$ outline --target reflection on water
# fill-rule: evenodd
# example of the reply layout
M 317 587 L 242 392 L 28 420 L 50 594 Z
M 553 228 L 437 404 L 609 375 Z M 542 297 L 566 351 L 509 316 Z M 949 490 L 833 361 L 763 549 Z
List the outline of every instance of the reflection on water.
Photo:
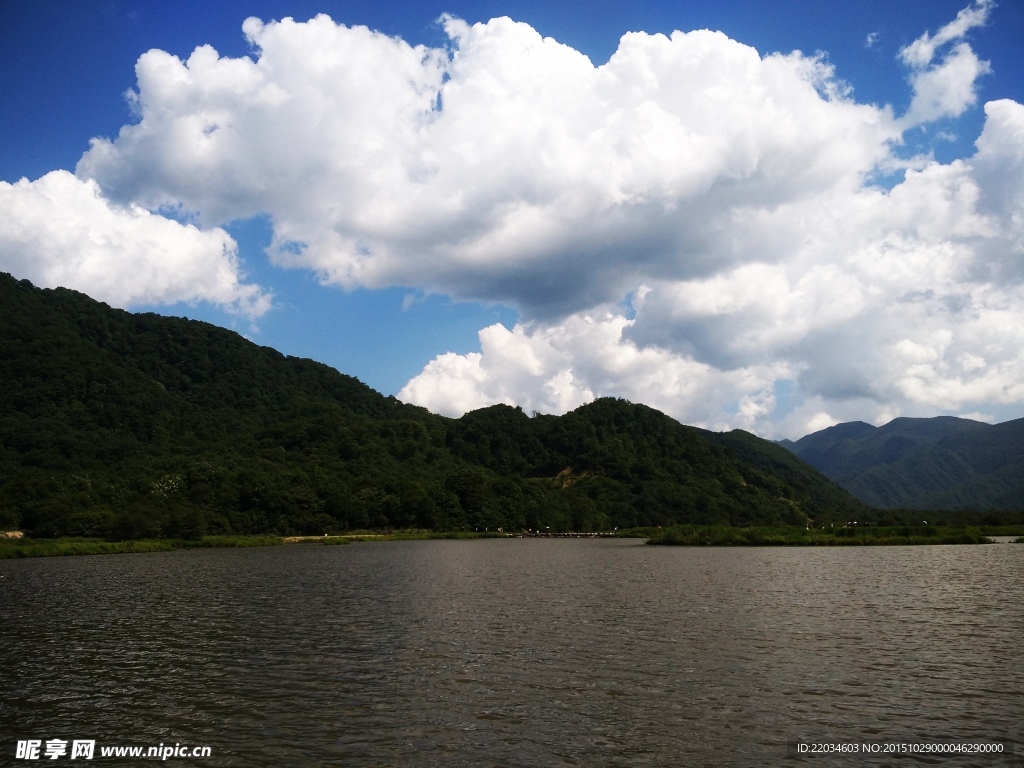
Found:
M 1024 704 L 1024 546 L 823 548 L 654 548 L 635 540 L 479 540 L 363 543 L 346 546 L 295 545 L 273 548 L 1 561 L 0 577 L 0 763 L 12 762 L 17 738 L 95 738 L 99 744 L 181 743 L 212 746 L 214 756 L 195 765 L 642 766 L 779 764 L 789 739 L 1022 739 Z M 942 765 L 1008 765 L 1007 759 L 945 759 Z M 815 765 L 855 765 L 856 761 L 817 759 Z

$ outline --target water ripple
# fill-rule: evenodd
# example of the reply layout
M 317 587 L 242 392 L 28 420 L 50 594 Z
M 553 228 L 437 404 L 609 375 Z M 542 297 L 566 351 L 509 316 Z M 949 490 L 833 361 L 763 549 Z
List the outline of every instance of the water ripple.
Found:
M 1020 639 L 1024 634 L 1024 546 L 780 549 L 648 548 L 634 541 L 486 540 L 384 543 L 44 559 L 0 562 L 1 651 L 5 670 L 0 680 L 0 748 L 13 757 L 16 738 L 94 738 L 101 744 L 188 743 L 212 746 L 213 757 L 195 764 L 218 766 L 553 766 L 771 765 L 783 761 L 787 739 L 877 740 L 1021 739 L 1024 685 Z M 852 765 L 839 759 L 813 761 L 815 765 Z

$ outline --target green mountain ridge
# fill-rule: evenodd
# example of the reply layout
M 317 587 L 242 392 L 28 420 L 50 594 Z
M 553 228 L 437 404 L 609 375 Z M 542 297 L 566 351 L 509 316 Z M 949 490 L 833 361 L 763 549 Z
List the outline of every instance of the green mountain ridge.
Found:
M 741 431 L 719 434 L 685 426 L 649 407 L 605 397 L 562 416 L 527 416 L 520 409 L 498 405 L 451 420 L 383 395 L 327 366 L 259 346 L 230 331 L 203 322 L 116 310 L 70 289 L 47 290 L 0 273 L 0 529 L 22 528 L 37 536 L 78 535 L 120 538 L 236 533 L 314 534 L 371 527 L 588 530 L 682 523 L 787 524 L 871 517 L 864 505 L 783 448 Z
M 785 441 L 780 444 L 871 506 L 885 509 L 980 510 L 1024 510 L 1024 418 L 994 425 L 961 418 L 942 416 L 928 419 L 899 418 L 879 428 L 860 422 L 840 424 L 806 436 L 794 442 Z

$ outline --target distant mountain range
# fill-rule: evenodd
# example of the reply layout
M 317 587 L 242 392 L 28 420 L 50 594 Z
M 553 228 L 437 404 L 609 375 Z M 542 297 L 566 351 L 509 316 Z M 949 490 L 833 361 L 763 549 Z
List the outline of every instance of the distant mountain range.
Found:
M 499 404 L 450 420 L 377 393 L 354 378 L 314 361 L 289 357 L 208 323 L 116 310 L 69 289 L 44 290 L 0 272 L 0 530 L 19 528 L 38 536 L 187 537 L 210 533 L 319 533 L 369 527 L 588 530 L 681 523 L 770 524 L 866 520 L 877 514 L 782 447 L 741 431 L 719 434 L 685 426 L 652 408 L 604 397 L 563 416 L 528 416 L 519 409 Z
M 844 423 L 813 433 L 795 441 L 784 440 L 779 443 L 869 505 L 883 509 L 994 510 L 1024 510 L 1024 418 L 995 425 L 954 417 L 929 418 L 899 418 L 879 428 L 860 421 Z

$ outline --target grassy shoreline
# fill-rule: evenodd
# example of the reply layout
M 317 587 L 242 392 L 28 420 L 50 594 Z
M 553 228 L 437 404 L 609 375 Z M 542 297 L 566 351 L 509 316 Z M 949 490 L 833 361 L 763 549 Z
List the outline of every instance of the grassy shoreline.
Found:
M 991 544 L 990 535 L 999 535 L 986 533 L 977 527 L 907 526 L 815 529 L 799 527 L 759 527 L 737 528 L 725 526 L 676 526 L 656 532 L 646 542 L 650 545 L 686 546 L 888 546 L 911 545 Z
M 25 538 L 0 540 L 0 559 L 33 557 L 69 556 L 158 552 L 200 548 L 224 548 L 270 546 L 283 544 L 283 538 L 275 536 L 209 536 L 196 540 L 168 539 L 150 539 L 119 541 L 108 541 L 100 539 L 74 538 L 39 539 Z
M 635 528 L 603 533 L 602 536 L 622 538 L 645 538 L 650 545 L 698 546 L 838 546 L 956 544 L 978 544 L 991 543 L 989 536 L 1017 536 L 1017 527 L 1002 529 L 989 526 L 975 527 L 915 527 L 811 529 L 802 528 L 705 526 L 687 525 L 668 528 Z M 492 532 L 452 531 L 442 532 L 418 529 L 387 531 L 362 531 L 326 536 L 208 536 L 195 540 L 171 539 L 150 539 L 119 541 L 79 538 L 34 539 L 29 537 L 0 539 L 0 559 L 37 557 L 164 552 L 185 549 L 277 546 L 287 544 L 345 545 L 358 542 L 401 541 L 442 539 L 519 538 L 520 534 Z
M 506 538 L 508 534 L 493 532 L 469 532 L 465 531 L 443 532 L 412 529 L 385 532 L 373 531 L 361 531 L 331 536 L 207 536 L 196 540 L 174 539 L 150 539 L 110 541 L 104 539 L 67 537 L 50 539 L 25 537 L 19 538 L 0 538 L 0 560 L 33 557 L 72 556 L 166 552 L 184 549 L 257 547 L 296 544 L 343 545 L 357 542 L 445 539 Z

